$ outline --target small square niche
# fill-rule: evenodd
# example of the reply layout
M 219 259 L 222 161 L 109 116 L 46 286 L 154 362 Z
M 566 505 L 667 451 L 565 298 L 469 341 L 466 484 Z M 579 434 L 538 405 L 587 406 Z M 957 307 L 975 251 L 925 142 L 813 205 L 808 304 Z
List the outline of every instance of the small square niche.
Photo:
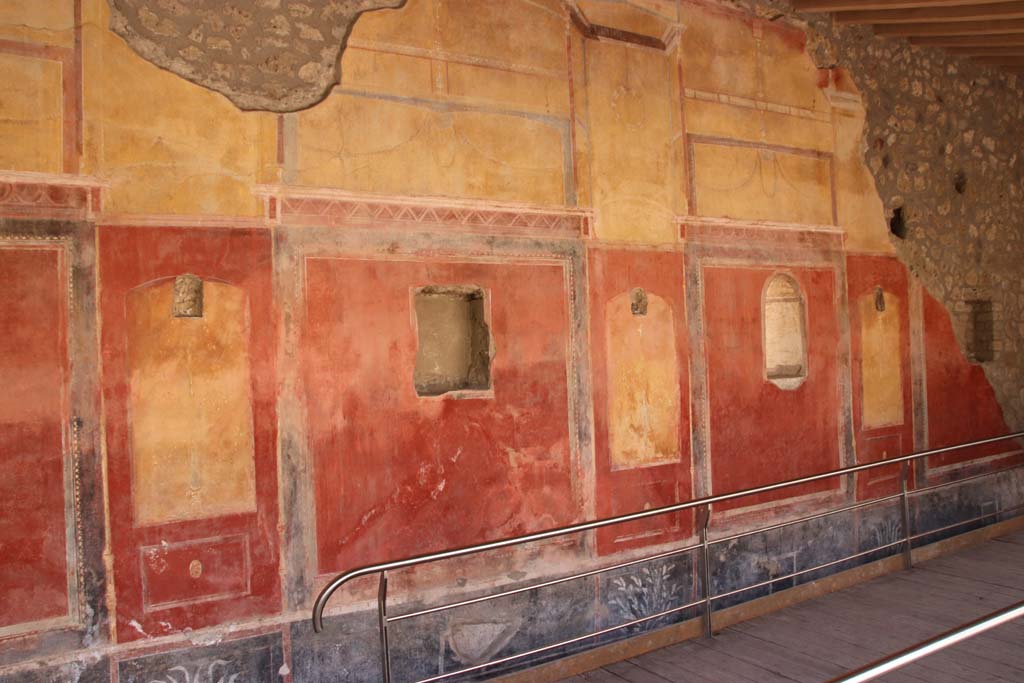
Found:
M 418 342 L 413 382 L 418 396 L 433 397 L 456 392 L 491 390 L 491 343 L 489 326 L 486 321 L 486 299 L 484 290 L 477 286 L 447 285 L 424 287 L 413 292 Z

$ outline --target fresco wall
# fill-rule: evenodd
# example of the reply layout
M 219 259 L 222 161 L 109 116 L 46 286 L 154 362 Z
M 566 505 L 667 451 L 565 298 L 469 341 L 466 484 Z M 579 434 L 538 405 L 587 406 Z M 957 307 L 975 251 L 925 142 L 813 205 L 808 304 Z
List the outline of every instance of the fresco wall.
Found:
M 669 504 L 1010 431 L 981 364 L 964 356 L 947 311 L 899 261 L 861 148 L 865 109 L 847 73 L 814 68 L 802 30 L 700 1 L 602 2 L 419 0 L 361 17 L 342 61 L 342 81 L 322 103 L 296 114 L 241 112 L 223 97 L 144 62 L 112 32 L 106 1 L 4 2 L 0 10 L 0 73 L 11 90 L 0 101 L 0 373 L 6 388 L 0 409 L 0 681 L 172 681 L 182 666 L 192 680 L 376 681 L 376 585 L 359 581 L 337 595 L 323 636 L 306 624 L 312 598 L 333 574 L 356 566 Z M 693 598 L 699 582 L 690 556 L 679 556 L 402 624 L 393 641 L 401 680 L 430 676 L 638 618 Z M 688 512 L 394 575 L 391 588 L 399 605 L 420 605 L 633 558 L 694 542 L 701 521 Z M 855 514 L 717 550 L 715 585 L 726 591 L 872 547 L 892 529 L 894 510 L 867 508 Z M 895 491 L 900 473 L 888 468 L 715 506 L 709 528 L 720 535 Z M 919 528 L 936 529 L 986 513 L 988 522 L 1022 504 L 1024 485 L 1016 474 L 994 474 L 956 491 L 956 501 L 926 496 L 913 512 Z M 1013 443 L 939 457 L 914 472 L 913 486 L 1019 464 Z M 793 585 L 788 581 L 736 597 L 738 601 Z

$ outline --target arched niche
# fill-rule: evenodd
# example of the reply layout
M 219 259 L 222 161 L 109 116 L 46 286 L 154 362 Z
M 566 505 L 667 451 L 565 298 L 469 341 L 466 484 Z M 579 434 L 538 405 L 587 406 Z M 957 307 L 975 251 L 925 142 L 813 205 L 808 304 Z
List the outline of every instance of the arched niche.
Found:
M 253 413 L 249 341 L 249 315 L 247 295 L 241 288 L 223 282 L 205 281 L 188 274 L 151 282 L 129 291 L 127 302 L 127 334 L 130 381 L 130 436 L 134 524 L 141 526 L 210 518 L 256 510 Z
M 879 287 L 860 296 L 857 304 L 860 319 L 861 353 L 862 421 L 864 429 L 869 429 L 902 424 L 904 420 L 901 338 L 901 302 L 898 296 Z
M 794 277 L 785 273 L 779 273 L 772 276 L 767 282 L 763 293 L 762 310 L 764 372 L 766 380 L 785 390 L 797 389 L 806 378 L 808 372 L 805 298 L 799 284 Z

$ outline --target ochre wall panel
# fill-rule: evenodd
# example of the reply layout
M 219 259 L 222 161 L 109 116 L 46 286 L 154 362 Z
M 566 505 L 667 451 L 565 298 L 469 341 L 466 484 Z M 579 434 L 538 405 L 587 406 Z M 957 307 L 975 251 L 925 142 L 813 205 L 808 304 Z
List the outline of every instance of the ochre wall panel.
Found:
M 73 30 L 75 22 L 75 0 L 7 0 L 0 5 L 0 39 L 9 39 L 29 43 L 36 43 L 70 47 L 73 43 L 74 37 Z
M 3 94 L 0 100 L 0 169 L 57 173 L 62 172 L 63 87 L 61 62 L 21 55 L 5 54 L 0 49 L 0 81 L 3 85 Z
M 558 4 L 549 0 L 510 0 L 500 3 L 480 3 L 475 0 L 432 0 L 437 6 L 436 35 L 437 44 L 441 49 L 478 59 L 509 63 L 522 67 L 564 72 L 566 55 L 564 45 L 565 17 Z
M 681 148 L 674 132 L 678 127 L 680 109 L 676 85 L 675 58 L 658 52 L 639 50 L 612 43 L 590 42 L 586 46 L 591 156 L 592 197 L 597 216 L 596 234 L 606 240 L 661 243 L 674 241 L 676 231 L 673 219 L 681 210 Z
M 833 127 L 827 116 L 823 119 L 810 118 L 802 116 L 761 110 L 726 102 L 689 98 L 686 102 L 687 133 L 692 134 L 740 140 L 758 144 L 771 144 L 830 153 L 833 148 Z
M 433 260 L 392 261 L 310 257 L 305 261 L 305 320 L 301 351 L 309 440 L 314 464 L 318 569 L 321 573 L 553 527 L 573 521 L 581 510 L 572 475 L 568 373 L 569 358 L 567 280 L 562 265 L 480 263 Z M 484 290 L 494 354 L 491 367 L 492 390 L 481 395 L 420 397 L 413 388 L 417 340 L 412 298 L 415 290 L 426 285 L 479 287 Z
M 833 223 L 832 206 L 831 167 L 828 159 L 757 147 L 695 142 L 693 146 L 696 206 L 699 215 L 704 216 L 751 220 L 776 221 L 816 225 L 829 225 Z
M 847 247 L 852 251 L 882 254 L 895 254 L 881 199 L 876 191 L 874 180 L 863 156 L 865 111 L 862 104 L 851 108 L 835 109 L 832 121 L 834 131 L 836 163 L 836 197 L 838 218 L 847 235 Z M 842 82 L 850 82 L 847 76 Z
M 271 298 L 271 243 L 269 230 L 101 227 L 99 233 L 104 404 L 109 486 L 118 493 L 110 498 L 111 542 L 114 556 L 117 640 L 126 641 L 203 627 L 276 611 L 279 607 L 277 512 L 275 329 Z M 194 274 L 205 282 L 204 319 L 169 319 L 172 308 L 167 286 L 182 274 Z
M 478 197 L 552 205 L 565 203 L 564 177 L 566 136 L 558 126 L 527 118 L 472 111 L 447 111 L 411 102 L 382 101 L 336 94 L 315 108 L 299 115 L 299 179 L 302 184 L 333 186 L 367 192 L 412 195 Z
M 690 433 L 688 351 L 685 315 L 683 262 L 681 254 L 638 250 L 590 249 L 589 256 L 592 367 L 594 387 L 595 451 L 597 475 L 597 511 L 603 517 L 672 504 L 693 497 Z M 684 537 L 692 530 L 692 515 L 670 515 L 598 531 L 599 551 L 603 553 Z M 630 305 L 630 294 L 634 288 L 644 288 L 650 303 L 647 317 L 634 317 Z
M 862 391 L 863 405 L 862 418 L 866 429 L 902 424 L 904 417 L 902 358 L 896 351 L 901 349 L 903 311 L 905 304 L 895 295 L 884 293 L 880 296 L 885 310 L 879 311 L 875 293 L 869 292 L 861 295 L 856 302 L 861 324 L 860 328 L 862 347 L 861 365 L 862 369 Z
M 836 273 L 830 268 L 784 268 L 799 284 L 805 300 L 808 368 L 806 378 L 796 389 L 781 389 L 766 379 L 762 338 L 762 298 L 765 285 L 777 270 L 759 267 L 704 266 L 703 271 L 706 360 L 709 391 L 710 457 L 713 493 L 725 493 L 839 468 L 839 360 L 840 332 L 836 300 Z M 837 482 L 824 481 L 722 504 L 717 508 L 725 510 L 835 489 Z
M 276 140 L 266 138 L 261 122 L 272 114 L 241 112 L 224 97 L 178 77 L 143 60 L 106 27 L 110 17 L 106 2 L 85 0 L 84 81 L 89 85 L 84 94 L 84 117 L 85 135 L 83 172 L 104 178 L 108 183 L 103 207 L 111 213 L 179 214 L 258 215 L 263 207 L 251 191 L 254 184 L 267 179 L 259 176 L 264 145 L 274 146 Z
M 131 290 L 127 303 L 129 364 L 131 376 L 131 441 L 135 522 L 144 525 L 201 519 L 255 511 L 255 469 L 249 342 L 251 336 L 247 296 L 241 288 L 213 281 L 203 283 L 203 317 L 176 317 L 173 313 L 173 278 Z
M 846 258 L 852 359 L 851 369 L 853 420 L 858 463 L 867 463 L 908 454 L 914 450 L 913 400 L 911 370 L 910 286 L 907 268 L 895 257 L 850 254 Z M 891 467 L 858 474 L 858 495 L 863 498 L 892 494 L 899 490 L 899 467 Z M 878 311 L 876 305 L 877 287 L 883 291 L 885 312 Z
M 623 469 L 676 462 L 680 459 L 679 434 L 681 406 L 679 387 L 679 362 L 674 314 L 670 305 L 658 294 L 647 294 L 647 311 L 641 315 L 632 313 L 631 292 L 622 292 L 607 303 L 605 310 L 605 320 L 608 354 L 610 437 L 610 450 L 614 468 Z
M 785 26 L 774 26 L 769 22 L 733 12 L 716 11 L 696 4 L 683 3 L 682 23 L 685 28 L 682 38 L 682 61 L 687 89 L 716 93 L 811 111 L 827 113 L 829 109 L 827 98 L 817 86 L 817 69 L 805 50 L 806 38 L 802 32 Z
M 0 394 L 0 581 L 0 632 L 19 624 L 69 616 L 67 548 L 65 514 L 65 429 L 68 419 L 67 275 L 63 248 L 0 247 L 0 375 L 5 389 Z

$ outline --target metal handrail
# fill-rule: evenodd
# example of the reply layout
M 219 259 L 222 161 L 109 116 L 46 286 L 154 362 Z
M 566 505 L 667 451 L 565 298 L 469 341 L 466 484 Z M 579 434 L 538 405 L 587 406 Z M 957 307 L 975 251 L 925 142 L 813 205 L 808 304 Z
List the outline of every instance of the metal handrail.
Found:
M 516 537 L 361 567 L 338 575 L 323 588 L 314 603 L 312 620 L 314 631 L 320 633 L 323 629 L 323 613 L 330 598 L 343 585 L 357 578 L 372 575 L 379 575 L 378 612 L 382 651 L 382 670 L 385 683 L 391 682 L 387 627 L 389 623 L 508 596 L 700 549 L 704 592 L 702 600 L 673 609 L 672 613 L 704 604 L 704 632 L 710 636 L 712 602 L 745 591 L 826 568 L 882 550 L 903 545 L 904 566 L 910 567 L 912 542 L 925 534 L 913 535 L 910 528 L 909 497 L 918 493 L 962 482 L 955 480 L 917 491 L 908 490 L 910 463 L 935 455 L 1024 437 L 1023 431 L 1014 433 L 916 453 L 876 462 L 853 466 L 724 494 L 715 495 L 663 507 L 566 526 Z M 399 616 L 388 616 L 387 611 L 387 572 L 396 570 L 550 539 L 700 507 L 700 543 L 619 564 L 482 597 L 448 604 Z M 710 589 L 710 546 L 773 529 L 777 529 L 896 499 L 901 501 L 902 540 L 821 565 L 723 594 L 713 595 Z M 708 540 L 708 528 L 713 504 L 894 465 L 901 465 L 900 493 L 819 513 L 806 517 L 713 540 Z M 541 652 L 665 616 L 659 614 L 543 648 Z M 536 652 L 529 652 L 434 677 L 418 683 L 440 680 L 524 657 Z M 953 525 L 960 526 L 993 516 L 989 514 Z
M 1024 601 L 992 613 L 886 657 L 836 678 L 832 679 L 827 683 L 864 683 L 877 678 L 984 632 L 1024 616 Z

